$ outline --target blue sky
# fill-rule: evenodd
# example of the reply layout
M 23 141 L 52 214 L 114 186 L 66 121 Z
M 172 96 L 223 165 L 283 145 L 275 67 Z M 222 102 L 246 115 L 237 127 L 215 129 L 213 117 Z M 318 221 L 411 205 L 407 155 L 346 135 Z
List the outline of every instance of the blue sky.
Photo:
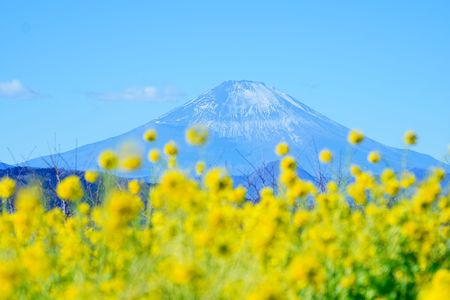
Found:
M 34 1 L 6 0 L 0 2 L 0 155 L 0 161 L 11 163 L 111 137 L 145 123 L 174 107 L 229 79 L 245 79 L 262 81 L 284 91 L 343 125 L 359 128 L 373 138 L 388 145 L 402 146 L 402 132 L 413 127 L 420 135 L 420 143 L 416 150 L 441 158 L 445 155 L 450 139 L 450 1 L 137 1 Z

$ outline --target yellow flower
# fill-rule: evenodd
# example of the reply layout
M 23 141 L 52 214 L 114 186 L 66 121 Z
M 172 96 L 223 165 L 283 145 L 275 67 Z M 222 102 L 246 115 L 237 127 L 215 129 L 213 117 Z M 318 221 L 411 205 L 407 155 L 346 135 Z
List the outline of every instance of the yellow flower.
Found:
M 429 300 L 433 300 L 450 299 L 450 271 L 445 269 L 441 269 L 436 272 L 432 279 L 431 284 L 422 290 L 419 295 L 418 299 Z
M 287 154 L 289 151 L 289 147 L 287 143 L 283 142 L 282 142 L 278 144 L 275 149 L 275 153 L 279 156 L 283 156 Z
M 176 284 L 185 284 L 189 282 L 194 276 L 195 275 L 195 271 L 193 267 L 189 265 L 182 263 L 176 263 L 171 269 L 171 275 L 170 277 L 172 281 Z
M 164 147 L 164 153 L 169 156 L 176 156 L 178 153 L 178 149 L 174 141 L 169 141 Z
M 347 289 L 353 286 L 356 280 L 356 276 L 353 274 L 351 274 L 346 276 L 341 279 L 340 284 L 343 288 Z
M 260 196 L 261 199 L 270 198 L 274 196 L 274 193 L 272 188 L 265 186 L 267 187 L 263 187 L 259 192 Z
M 176 167 L 177 161 L 176 156 L 169 156 L 167 162 L 167 167 L 171 169 Z
M 385 168 L 387 169 L 384 169 L 381 175 L 381 179 L 383 182 L 387 182 L 391 180 L 396 178 L 395 171 L 389 168 Z
M 437 167 L 432 170 L 432 177 L 439 181 L 442 181 L 445 177 L 446 174 L 444 169 L 439 167 Z
M 305 226 L 310 220 L 311 219 L 310 214 L 311 213 L 305 210 L 300 210 L 296 212 L 294 216 L 294 225 L 298 228 Z
M 334 181 L 331 181 L 327 183 L 327 191 L 330 192 L 334 193 L 338 192 L 339 188 L 338 184 Z
M 141 150 L 138 144 L 131 142 L 126 142 L 121 144 L 119 148 L 119 158 L 120 156 L 119 162 L 121 169 L 126 172 L 131 172 L 141 168 L 142 164 L 142 159 Z
M 204 161 L 200 161 L 198 162 L 197 162 L 195 167 L 196 175 L 199 176 L 203 174 L 205 169 L 205 163 Z
M 125 284 L 126 284 L 123 279 L 118 278 L 115 278 L 108 280 L 101 283 L 100 288 L 101 291 L 110 295 L 115 293 L 115 294 L 119 293 L 125 289 Z
M 16 208 L 18 212 L 34 213 L 37 211 L 41 210 L 42 206 L 41 201 L 42 203 L 42 193 L 41 189 L 37 186 L 29 186 L 22 188 L 18 191 L 16 199 Z
M 95 183 L 97 181 L 98 177 L 98 172 L 91 170 L 87 170 L 84 175 L 85 180 L 89 183 Z
M 281 170 L 290 170 L 295 171 L 297 167 L 296 159 L 291 156 L 286 156 L 281 160 L 280 165 Z
M 11 299 L 10 295 L 14 292 L 14 290 L 20 283 L 20 265 L 13 261 L 3 260 L 3 258 L 0 262 L 0 282 L 2 283 L 0 287 L 0 291 L 2 298 L 7 299 Z
M 79 213 L 84 214 L 82 215 L 86 215 L 89 212 L 90 208 L 89 204 L 85 203 L 80 203 L 77 208 Z
M 305 182 L 297 178 L 296 179 L 289 188 L 287 192 L 287 196 L 289 201 L 294 201 L 296 197 L 297 198 L 301 198 L 306 196 L 309 194 L 314 194 L 315 192 L 315 188 L 312 183 L 308 182 Z
M 186 130 L 185 137 L 186 140 L 190 145 L 197 146 L 203 145 L 207 140 L 208 136 L 208 131 L 206 127 L 201 125 L 195 125 Z
M 117 155 L 114 151 L 110 150 L 104 150 L 100 155 L 98 160 L 99 166 L 106 170 L 113 170 L 117 168 L 119 161 L 119 159 Z
M 244 202 L 246 197 L 247 189 L 244 187 L 240 185 L 237 187 L 231 192 L 230 197 L 230 201 L 237 204 L 240 204 Z
M 359 144 L 363 141 L 365 137 L 363 133 L 357 130 L 351 130 L 348 136 L 348 141 L 350 144 L 355 145 Z
M 108 216 L 108 221 L 107 226 L 111 229 L 115 229 L 119 227 L 123 226 L 127 224 L 136 218 L 143 207 L 143 203 L 139 197 L 128 192 L 117 190 L 113 190 L 108 196 L 106 200 L 105 206 Z
M 186 179 L 184 175 L 181 171 L 177 170 L 170 170 L 163 173 L 159 181 L 160 183 L 159 187 L 163 189 L 165 193 L 171 193 L 181 191 L 179 192 L 183 191 L 185 180 Z
M 398 194 L 400 187 L 400 183 L 396 180 L 391 180 L 385 183 L 385 193 L 390 196 L 392 197 Z
M 5 199 L 5 200 L 9 198 L 14 194 L 16 187 L 16 181 L 8 177 L 4 177 L 0 179 L 0 199 Z
M 84 191 L 79 177 L 74 175 L 72 175 L 65 178 L 60 182 L 57 185 L 57 190 L 56 188 L 57 195 L 60 199 L 70 201 L 78 201 L 82 199 L 84 195 Z
M 209 243 L 211 239 L 207 231 L 201 230 L 197 230 L 199 231 L 194 232 L 193 240 L 195 245 L 200 247 L 204 247 Z
M 156 140 L 157 136 L 157 133 L 155 129 L 148 129 L 148 130 L 144 132 L 143 137 L 144 140 L 148 142 L 152 142 Z
M 280 183 L 287 187 L 291 187 L 297 182 L 298 178 L 295 172 L 296 171 L 293 171 L 288 169 L 283 171 L 282 171 L 279 178 Z
M 366 191 L 364 185 L 358 184 L 354 183 L 356 184 L 349 184 L 347 187 L 347 194 L 354 199 L 355 203 L 359 205 L 363 205 L 366 204 L 367 197 L 366 196 Z
M 317 288 L 321 286 L 325 279 L 325 273 L 321 265 L 316 256 L 312 255 L 301 255 L 295 257 L 289 267 L 289 274 L 292 281 L 296 284 L 302 289 L 309 285 Z
M 216 192 L 228 189 L 228 188 L 232 187 L 232 180 L 227 174 L 225 170 L 220 168 L 212 168 L 205 176 L 204 181 L 204 185 L 212 192 Z
M 362 172 L 360 167 L 357 165 L 353 165 L 350 167 L 350 171 L 353 176 L 357 176 L 361 174 L 361 172 Z
M 160 157 L 160 153 L 158 149 L 153 149 L 149 151 L 148 156 L 148 160 L 153 163 L 155 163 L 159 161 Z
M 142 164 L 142 159 L 140 155 L 134 154 L 129 154 L 120 160 L 121 168 L 125 171 L 130 172 L 138 169 L 141 168 Z
M 377 151 L 373 151 L 369 153 L 368 158 L 367 158 L 369 162 L 373 164 L 377 164 L 381 159 L 381 156 L 379 152 Z
M 415 132 L 410 130 L 411 131 L 407 131 L 404 136 L 404 141 L 406 145 L 415 145 L 417 144 L 417 140 L 418 138 Z
M 415 175 L 413 173 L 409 172 L 405 172 L 401 175 L 401 179 L 400 183 L 402 188 L 406 189 L 412 186 L 416 181 Z
M 319 159 L 322 163 L 327 164 L 332 162 L 333 158 L 333 154 L 330 150 L 326 149 L 323 149 L 319 154 Z
M 279 281 L 274 281 L 272 282 L 265 282 L 259 285 L 253 290 L 249 293 L 245 299 L 246 300 L 276 300 L 287 299 L 286 297 L 280 289 L 278 282 Z
M 135 195 L 139 194 L 141 188 L 140 184 L 138 180 L 132 180 L 128 182 L 128 188 L 129 192 Z

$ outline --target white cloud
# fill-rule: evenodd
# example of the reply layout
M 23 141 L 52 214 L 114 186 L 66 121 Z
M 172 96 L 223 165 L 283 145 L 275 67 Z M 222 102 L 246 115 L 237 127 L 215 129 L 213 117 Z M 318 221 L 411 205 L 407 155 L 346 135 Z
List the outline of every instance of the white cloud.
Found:
M 146 86 L 142 87 L 130 87 L 118 92 L 92 92 L 88 94 L 102 100 L 114 100 L 137 101 L 154 101 L 173 100 L 183 95 L 183 93 L 178 89 L 172 86 L 168 86 L 163 88 L 159 88 L 154 86 Z
M 35 97 L 39 94 L 30 88 L 22 84 L 22 82 L 16 79 L 12 79 L 14 80 L 4 82 L 0 82 L 0 97 L 13 98 L 22 99 Z

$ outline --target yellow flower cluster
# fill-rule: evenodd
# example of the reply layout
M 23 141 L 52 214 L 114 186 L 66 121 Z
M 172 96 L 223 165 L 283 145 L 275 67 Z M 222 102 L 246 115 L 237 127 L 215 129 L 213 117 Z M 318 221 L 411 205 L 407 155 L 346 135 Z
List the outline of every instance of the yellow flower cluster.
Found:
M 415 132 L 410 130 L 411 131 L 407 131 L 404 136 L 404 141 L 406 145 L 415 145 L 417 142 L 418 137 L 417 136 Z
M 200 146 L 204 144 L 207 140 L 208 136 L 208 132 L 206 126 L 196 125 L 191 127 L 186 131 L 186 132 L 185 136 L 186 140 L 190 145 L 195 146 Z
M 134 154 L 129 154 L 119 161 L 123 170 L 128 172 L 136 170 L 140 168 L 142 164 L 142 160 L 141 156 Z
M 156 140 L 157 136 L 157 133 L 155 129 L 148 129 L 148 130 L 144 132 L 143 137 L 144 140 L 148 142 L 152 142 Z
M 119 158 L 117 154 L 112 150 L 104 150 L 99 157 L 98 162 L 100 166 L 101 167 L 106 170 L 112 170 L 116 169 L 119 163 Z
M 177 155 L 178 153 L 178 149 L 176 143 L 173 141 L 169 141 L 164 147 L 164 152 L 167 156 L 171 156 L 173 157 Z
M 320 162 L 324 163 L 325 164 L 331 163 L 333 159 L 333 154 L 330 150 L 326 149 L 323 149 L 319 154 L 319 158 Z
M 56 191 L 58 197 L 63 200 L 74 201 L 78 201 L 82 199 L 84 195 L 84 191 L 79 177 L 74 175 L 72 175 L 65 178 L 58 183 Z
M 4 177 L 0 179 L 0 201 L 1 199 L 5 200 L 8 199 L 13 196 L 14 193 L 16 188 L 16 182 L 12 179 L 8 177 Z
M 84 175 L 85 179 L 88 183 L 95 183 L 97 181 L 98 177 L 98 172 L 91 170 L 87 170 Z
M 377 164 L 381 159 L 381 154 L 377 151 L 373 151 L 369 153 L 368 158 L 367 158 L 369 162 L 373 164 Z
M 205 169 L 206 166 L 204 161 L 200 161 L 196 163 L 195 167 L 196 175 L 200 176 L 201 175 L 204 173 Z
M 80 179 L 74 175 L 64 178 L 57 187 L 58 196 L 66 200 L 81 201 L 73 204 L 67 216 L 58 207 L 46 211 L 45 198 L 37 186 L 23 187 L 14 196 L 14 210 L 0 215 L 0 299 L 300 299 L 450 299 L 450 198 L 448 186 L 443 185 L 445 172 L 438 168 L 421 182 L 408 172 L 398 174 L 389 168 L 377 176 L 353 164 L 348 184 L 331 181 L 322 189 L 298 177 L 296 159 L 279 150 L 283 157 L 280 163 L 279 186 L 275 189 L 266 187 L 261 190 L 259 202 L 246 201 L 247 193 L 243 186 L 235 185 L 225 169 L 219 168 L 206 169 L 202 162 L 195 167 L 202 180 L 190 177 L 182 170 L 173 167 L 164 172 L 157 185 L 149 187 L 134 179 L 127 184 L 105 180 L 100 181 L 99 205 L 90 207 Z M 178 154 L 173 144 L 165 151 L 170 157 Z M 332 161 L 329 153 L 321 157 L 324 162 Z M 14 194 L 8 189 L 7 198 Z M 110 162 L 110 154 L 103 159 Z
M 275 153 L 279 156 L 283 156 L 289 153 L 289 147 L 287 143 L 283 142 L 277 145 L 275 149 Z
M 153 163 L 154 163 L 158 162 L 160 158 L 160 154 L 159 150 L 155 149 L 153 149 L 149 151 L 148 156 L 148 160 Z
M 357 130 L 351 130 L 348 136 L 348 142 L 353 145 L 356 145 L 362 143 L 365 137 L 363 133 Z
M 135 195 L 139 194 L 141 190 L 141 185 L 138 180 L 135 179 L 128 182 L 128 188 L 129 192 Z

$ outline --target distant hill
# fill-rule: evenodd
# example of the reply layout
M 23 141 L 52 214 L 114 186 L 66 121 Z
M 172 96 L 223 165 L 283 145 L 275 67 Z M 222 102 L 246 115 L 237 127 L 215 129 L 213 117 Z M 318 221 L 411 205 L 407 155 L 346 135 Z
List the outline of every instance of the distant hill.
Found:
M 57 199 L 55 191 L 56 185 L 59 178 L 63 178 L 71 174 L 75 174 L 82 177 L 82 172 L 78 171 L 62 170 L 48 169 L 16 167 L 11 167 L 7 169 L 0 170 L 0 178 L 4 176 L 8 176 L 15 179 L 18 183 L 18 187 L 34 183 L 38 183 L 41 185 L 45 195 L 45 199 L 48 200 L 47 206 L 49 207 L 60 206 L 61 201 Z
M 4 163 L 0 162 L 0 170 L 6 169 L 11 167 L 11 166 Z
M 45 205 L 49 208 L 57 206 L 61 207 L 61 202 L 56 195 L 56 186 L 58 181 L 70 175 L 75 175 L 79 176 L 83 183 L 86 197 L 84 198 L 92 204 L 97 204 L 102 198 L 101 193 L 103 193 L 103 187 L 101 183 L 101 177 L 99 178 L 99 182 L 95 184 L 87 183 L 84 179 L 84 173 L 81 171 L 67 170 L 62 169 L 58 170 L 51 168 L 40 168 L 18 167 L 11 167 L 11 168 L 0 170 L 0 178 L 7 176 L 16 180 L 19 188 L 23 186 L 35 183 L 40 185 L 44 193 L 44 197 L 46 201 Z M 117 181 L 125 186 L 129 179 L 117 177 Z M 143 189 L 143 193 L 145 193 L 147 189 Z M 147 185 L 144 181 L 142 184 Z M 148 197 L 142 197 L 145 199 Z

